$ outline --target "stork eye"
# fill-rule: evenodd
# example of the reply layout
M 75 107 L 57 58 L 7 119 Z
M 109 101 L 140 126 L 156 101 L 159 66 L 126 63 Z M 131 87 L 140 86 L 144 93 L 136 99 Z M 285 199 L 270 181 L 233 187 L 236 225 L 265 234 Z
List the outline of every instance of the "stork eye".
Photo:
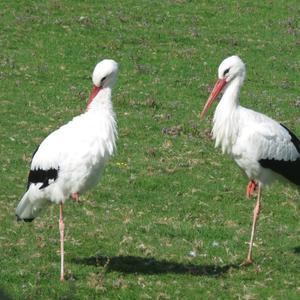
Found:
M 224 77 L 228 72 L 229 72 L 230 68 L 229 68 L 225 70 L 223 74 Z
M 101 79 L 101 83 L 102 83 L 106 80 L 107 76 L 106 76 Z

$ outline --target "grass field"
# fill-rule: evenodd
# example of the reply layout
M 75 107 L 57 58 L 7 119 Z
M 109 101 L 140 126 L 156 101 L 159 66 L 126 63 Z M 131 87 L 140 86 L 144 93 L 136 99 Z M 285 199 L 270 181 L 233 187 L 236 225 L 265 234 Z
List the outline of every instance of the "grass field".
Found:
M 0 299 L 276 299 L 300 299 L 300 201 L 296 190 L 282 184 L 275 185 L 263 194 L 263 210 L 259 222 L 254 251 L 255 264 L 247 268 L 238 266 L 246 256 L 254 201 L 245 199 L 246 178 L 232 161 L 215 148 L 210 136 L 212 109 L 203 122 L 197 118 L 216 79 L 218 65 L 227 56 L 237 54 L 247 63 L 247 79 L 241 93 L 241 104 L 267 114 L 283 123 L 300 136 L 300 96 L 299 92 L 300 46 L 300 8 L 298 0 L 250 1 L 144 1 L 70 1 L 23 1 L 0 1 L 0 145 L 1 149 L 0 198 Z M 95 64 L 103 58 L 114 58 L 120 65 L 119 78 L 113 94 L 114 107 L 118 117 L 119 136 L 117 153 L 107 166 L 100 185 L 82 197 L 81 205 L 69 201 L 65 207 L 66 237 L 65 247 L 67 281 L 59 283 L 59 255 L 58 206 L 52 206 L 31 224 L 16 222 L 14 214 L 16 205 L 25 189 L 31 154 L 47 134 L 83 111 L 91 86 L 90 76 Z

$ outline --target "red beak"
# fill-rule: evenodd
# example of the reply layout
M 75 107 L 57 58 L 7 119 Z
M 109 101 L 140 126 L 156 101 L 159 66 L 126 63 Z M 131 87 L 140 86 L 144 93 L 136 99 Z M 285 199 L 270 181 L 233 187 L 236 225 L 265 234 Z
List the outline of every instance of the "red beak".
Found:
M 205 114 L 213 102 L 217 97 L 222 90 L 226 84 L 227 83 L 225 79 L 219 79 L 216 83 L 205 105 L 200 115 L 200 118 L 203 118 Z
M 102 88 L 101 86 L 99 87 L 95 85 L 94 85 L 90 94 L 89 99 L 87 103 L 87 110 L 90 104 L 96 96 L 98 93 Z

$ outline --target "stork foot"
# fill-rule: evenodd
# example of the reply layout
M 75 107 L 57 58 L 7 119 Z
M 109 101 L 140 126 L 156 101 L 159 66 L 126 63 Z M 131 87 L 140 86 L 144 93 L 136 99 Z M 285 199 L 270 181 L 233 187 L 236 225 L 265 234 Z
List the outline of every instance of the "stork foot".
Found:
M 245 267 L 252 265 L 253 264 L 253 260 L 249 258 L 247 258 L 247 259 L 243 261 L 240 265 L 241 266 L 247 266 Z
M 79 193 L 75 192 L 77 193 L 71 193 L 71 199 L 75 202 L 79 203 L 80 201 L 79 197 Z
M 247 186 L 246 194 L 247 198 L 251 198 L 252 197 L 254 192 L 256 189 L 258 184 L 253 180 L 250 180 Z

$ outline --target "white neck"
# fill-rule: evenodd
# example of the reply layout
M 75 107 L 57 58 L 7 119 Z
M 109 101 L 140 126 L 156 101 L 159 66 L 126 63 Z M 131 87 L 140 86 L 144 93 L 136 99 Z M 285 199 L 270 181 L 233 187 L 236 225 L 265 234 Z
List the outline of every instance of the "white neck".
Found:
M 215 111 L 213 122 L 213 127 L 212 134 L 213 132 L 213 137 L 216 141 L 216 147 L 220 145 L 222 147 L 222 151 L 230 153 L 232 145 L 234 144 L 238 134 L 238 116 L 237 112 L 239 107 L 239 97 L 241 85 L 243 84 L 243 78 L 237 77 L 230 82 L 226 88 L 224 93 Z
M 229 113 L 235 110 L 239 105 L 239 100 L 240 90 L 243 83 L 243 79 L 240 77 L 236 77 L 231 81 L 225 89 L 224 93 L 216 110 L 220 110 L 221 109 L 223 114 L 227 112 Z
M 99 146 L 102 150 L 102 157 L 103 155 L 107 158 L 112 155 L 116 147 L 117 131 L 117 125 L 112 103 L 111 98 L 111 88 L 107 87 L 100 90 L 96 96 L 87 108 L 84 114 L 88 120 L 88 124 L 93 127 L 91 131 L 97 137 Z
M 113 109 L 111 99 L 111 89 L 110 87 L 106 87 L 99 91 L 99 92 L 89 105 L 86 110 L 88 111 L 92 111 L 107 110 L 112 111 Z

